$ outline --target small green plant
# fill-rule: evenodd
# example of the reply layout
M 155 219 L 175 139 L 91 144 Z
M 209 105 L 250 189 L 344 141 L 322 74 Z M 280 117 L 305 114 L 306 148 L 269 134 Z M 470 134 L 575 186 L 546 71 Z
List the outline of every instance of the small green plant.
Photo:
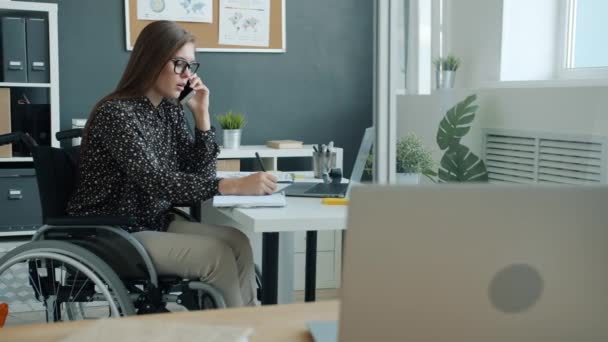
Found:
M 460 59 L 452 55 L 448 55 L 447 57 L 442 57 L 436 58 L 433 62 L 433 63 L 437 70 L 450 71 L 456 71 L 459 67 L 461 62 Z
M 434 181 L 433 177 L 437 175 L 433 168 L 435 165 L 430 151 L 426 150 L 421 140 L 415 134 L 411 133 L 398 141 L 397 145 L 396 168 L 396 173 L 419 173 L 424 175 Z M 373 152 L 370 150 L 364 169 L 363 180 L 367 181 L 371 181 L 372 177 L 374 157 Z
M 424 173 L 433 168 L 433 160 L 430 152 L 424 148 L 422 141 L 414 134 L 410 133 L 398 141 L 397 146 L 397 159 L 396 161 L 398 173 Z
M 246 122 L 244 114 L 231 111 L 216 116 L 217 119 L 222 129 L 229 130 L 241 129 L 245 126 Z

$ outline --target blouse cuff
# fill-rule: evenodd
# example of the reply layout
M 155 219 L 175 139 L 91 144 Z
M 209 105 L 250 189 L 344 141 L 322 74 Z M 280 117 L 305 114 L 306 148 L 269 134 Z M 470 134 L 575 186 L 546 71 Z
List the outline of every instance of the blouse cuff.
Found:
M 195 140 L 196 144 L 201 144 L 206 147 L 207 152 L 208 151 L 219 155 L 219 149 L 216 143 L 215 138 L 215 134 L 216 130 L 213 126 L 208 131 L 202 131 L 196 128 L 195 129 Z

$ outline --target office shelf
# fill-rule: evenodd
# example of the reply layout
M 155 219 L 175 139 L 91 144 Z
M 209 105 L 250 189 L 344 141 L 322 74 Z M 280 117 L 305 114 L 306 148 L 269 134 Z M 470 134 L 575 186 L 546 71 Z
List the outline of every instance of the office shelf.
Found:
M 15 87 L 32 88 L 51 88 L 51 84 L 49 83 L 25 83 L 5 82 L 0 82 L 0 87 L 9 88 Z

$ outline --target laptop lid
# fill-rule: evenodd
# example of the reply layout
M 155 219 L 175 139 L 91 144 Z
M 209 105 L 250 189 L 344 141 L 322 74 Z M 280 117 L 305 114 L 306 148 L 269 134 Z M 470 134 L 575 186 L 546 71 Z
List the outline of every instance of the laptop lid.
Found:
M 431 185 L 415 187 L 390 187 L 374 186 L 353 188 L 349 210 L 341 293 L 340 341 L 519 341 L 523 342 L 556 341 L 598 341 L 608 339 L 608 212 L 608 186 L 570 187 L 504 187 L 487 185 Z
M 353 167 L 351 174 L 350 181 L 357 183 L 361 182 L 362 177 L 367 160 L 372 148 L 374 140 L 375 132 L 373 127 L 366 128 L 358 151 Z

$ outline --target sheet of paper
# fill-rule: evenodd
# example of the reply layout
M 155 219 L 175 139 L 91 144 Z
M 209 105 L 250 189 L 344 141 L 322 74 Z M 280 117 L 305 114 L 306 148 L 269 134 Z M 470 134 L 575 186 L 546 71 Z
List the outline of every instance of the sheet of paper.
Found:
M 213 19 L 213 0 L 180 0 L 176 1 L 172 0 L 137 0 L 137 18 L 141 20 L 164 20 L 188 22 L 197 22 L 212 23 Z
M 164 320 L 140 319 L 106 319 L 100 320 L 66 337 L 62 342 L 79 342 L 83 341 L 96 342 L 121 341 L 140 342 L 159 342 L 163 341 L 182 342 L 202 341 L 211 342 L 246 342 L 253 331 L 251 328 L 241 327 L 223 326 L 205 325 L 197 323 L 174 322 L 166 317 Z
M 274 193 L 274 194 L 262 196 L 231 196 L 233 195 L 224 196 L 218 195 L 213 198 L 213 207 L 238 207 L 242 208 L 257 207 L 284 207 L 287 203 L 285 195 L 282 193 Z
M 246 172 L 240 171 L 242 172 L 230 171 L 217 171 L 217 178 L 238 178 L 247 176 L 252 174 L 256 172 Z M 269 173 L 277 177 L 279 183 L 290 183 L 294 181 L 294 177 L 292 173 L 276 171 L 269 171 Z
M 265 47 L 269 47 L 270 35 L 270 0 L 220 0 L 219 19 L 219 44 L 228 45 L 254 46 Z

